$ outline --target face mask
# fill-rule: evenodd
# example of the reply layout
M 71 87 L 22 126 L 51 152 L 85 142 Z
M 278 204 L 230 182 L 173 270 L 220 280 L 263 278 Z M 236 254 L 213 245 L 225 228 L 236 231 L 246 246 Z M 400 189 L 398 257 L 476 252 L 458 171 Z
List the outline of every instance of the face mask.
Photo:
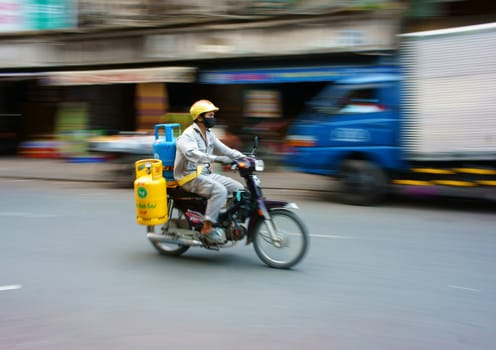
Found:
M 210 129 L 210 128 L 214 127 L 216 122 L 216 118 L 214 117 L 210 118 L 204 118 L 203 122 L 206 128 Z

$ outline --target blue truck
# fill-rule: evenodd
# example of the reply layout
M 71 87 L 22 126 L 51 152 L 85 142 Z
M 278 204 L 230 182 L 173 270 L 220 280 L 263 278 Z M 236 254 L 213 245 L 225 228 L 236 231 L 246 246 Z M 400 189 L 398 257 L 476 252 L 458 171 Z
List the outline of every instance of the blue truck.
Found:
M 288 165 L 298 171 L 335 177 L 337 181 L 337 192 L 342 201 L 352 204 L 368 205 L 378 203 L 390 190 L 409 189 L 417 192 L 494 199 L 496 194 L 496 47 L 496 23 L 399 35 L 398 65 L 358 70 L 338 77 L 307 103 L 306 109 L 290 126 L 287 136 L 288 153 L 286 160 Z

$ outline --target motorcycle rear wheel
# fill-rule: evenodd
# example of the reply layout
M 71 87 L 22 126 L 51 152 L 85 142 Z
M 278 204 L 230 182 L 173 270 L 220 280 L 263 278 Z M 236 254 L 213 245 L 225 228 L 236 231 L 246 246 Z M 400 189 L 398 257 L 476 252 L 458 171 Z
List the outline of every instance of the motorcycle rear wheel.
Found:
M 186 252 L 191 246 L 185 245 L 180 245 L 167 243 L 157 242 L 150 240 L 150 242 L 155 249 L 162 255 L 173 256 L 179 256 Z M 183 212 L 179 209 L 175 208 L 171 217 L 168 224 L 170 228 L 171 227 L 182 228 L 189 229 L 190 227 Z
M 309 244 L 309 236 L 306 227 L 299 217 L 292 211 L 284 209 L 274 209 L 270 211 L 271 218 L 276 230 L 276 235 L 280 238 L 280 242 L 273 241 L 266 222 L 263 219 L 258 222 L 254 230 L 254 238 L 253 242 L 255 251 L 257 255 L 264 263 L 273 268 L 286 269 L 291 268 L 302 260 L 308 250 Z

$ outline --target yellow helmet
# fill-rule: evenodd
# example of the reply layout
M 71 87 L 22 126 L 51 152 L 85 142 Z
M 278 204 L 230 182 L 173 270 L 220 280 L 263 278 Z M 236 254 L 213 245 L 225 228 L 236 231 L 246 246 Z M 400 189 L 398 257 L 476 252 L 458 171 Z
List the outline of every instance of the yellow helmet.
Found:
M 190 109 L 190 113 L 194 121 L 195 120 L 196 120 L 200 114 L 208 112 L 216 112 L 220 109 L 211 102 L 207 100 L 203 99 L 198 101 L 197 101 L 192 105 Z

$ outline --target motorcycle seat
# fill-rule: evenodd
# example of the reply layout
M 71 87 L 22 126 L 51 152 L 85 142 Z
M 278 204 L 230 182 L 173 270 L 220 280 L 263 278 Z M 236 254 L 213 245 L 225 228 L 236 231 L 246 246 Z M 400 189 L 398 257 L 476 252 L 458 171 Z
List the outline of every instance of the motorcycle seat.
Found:
M 176 182 L 178 181 L 167 181 L 167 193 L 177 199 L 204 199 L 204 198 L 194 193 L 185 190 Z M 232 199 L 234 195 L 230 194 L 229 194 L 227 200 Z

